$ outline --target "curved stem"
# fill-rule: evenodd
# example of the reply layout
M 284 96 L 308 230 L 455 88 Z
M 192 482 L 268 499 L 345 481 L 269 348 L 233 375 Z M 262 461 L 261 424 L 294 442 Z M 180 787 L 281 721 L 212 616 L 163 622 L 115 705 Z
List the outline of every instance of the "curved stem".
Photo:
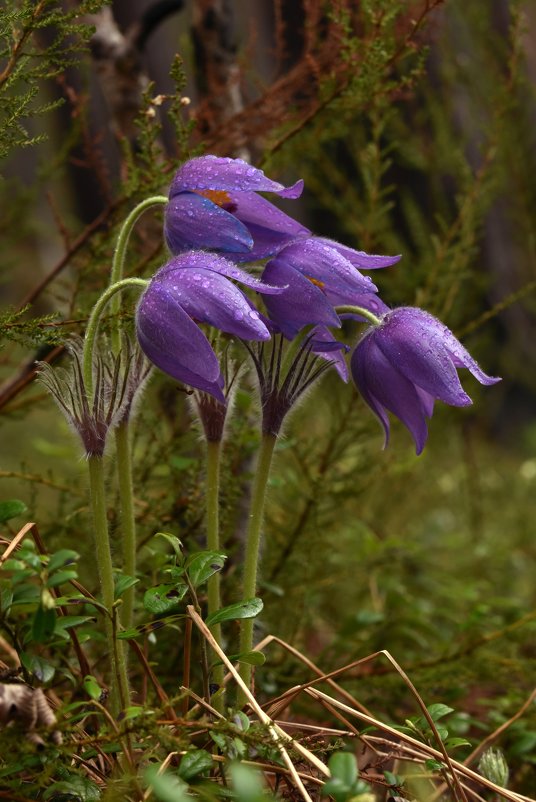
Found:
M 277 438 L 271 434 L 265 434 L 261 443 L 252 494 L 248 527 L 246 537 L 246 548 L 244 562 L 242 601 L 254 598 L 256 593 L 259 556 L 266 492 L 274 450 Z M 251 651 L 253 644 L 253 619 L 242 619 L 241 624 L 239 653 Z M 246 685 L 251 685 L 252 666 L 241 662 L 239 672 Z M 244 703 L 246 698 L 241 698 L 240 703 Z
M 211 551 L 219 552 L 220 548 L 219 529 L 219 503 L 221 440 L 217 441 L 207 441 L 206 464 L 207 468 L 206 479 L 206 515 L 207 537 L 207 548 Z M 209 615 L 221 608 L 220 580 L 220 572 L 218 571 L 209 578 L 207 584 L 208 610 Z M 217 665 L 213 671 L 213 682 L 223 687 L 224 669 L 223 665 Z M 217 643 L 221 646 L 221 624 L 215 624 L 210 629 Z M 219 712 L 223 712 L 223 699 L 215 699 L 215 705 Z
M 114 580 L 108 528 L 103 463 L 102 457 L 96 456 L 88 456 L 88 464 L 90 487 L 90 496 L 93 519 L 96 556 L 102 599 L 104 605 L 109 614 L 105 616 L 105 630 L 112 671 L 111 696 L 112 714 L 117 715 L 129 702 L 129 689 L 125 658 L 123 641 L 115 639 L 114 634 L 113 620 L 114 592 Z
M 137 205 L 128 216 L 124 222 L 119 234 L 117 241 L 112 263 L 110 278 L 110 285 L 117 284 L 123 277 L 123 273 L 126 250 L 133 227 L 141 215 L 149 208 L 155 205 L 162 204 L 166 204 L 169 199 L 165 196 L 154 196 L 146 199 Z M 117 320 L 115 320 L 112 326 L 111 340 L 113 352 L 117 354 L 120 348 L 120 328 Z M 120 305 L 120 301 L 118 297 L 112 301 L 112 311 L 115 319 L 119 313 Z
M 131 457 L 130 428 L 128 420 L 121 422 L 115 430 L 115 439 L 121 513 L 121 520 L 123 540 L 123 570 L 125 574 L 132 577 L 136 577 L 136 547 L 137 549 L 135 519 L 133 501 L 133 490 Z M 123 593 L 123 603 L 121 616 L 123 625 L 127 630 L 133 626 L 133 613 L 135 588 L 132 586 Z
M 134 278 L 128 278 L 120 281 L 109 286 L 107 290 L 102 294 L 94 306 L 89 318 L 84 340 L 83 357 L 83 372 L 85 388 L 88 398 L 91 402 L 93 394 L 93 374 L 92 370 L 93 354 L 100 317 L 105 306 L 116 293 L 127 287 L 136 286 L 144 287 L 148 285 L 149 281 L 144 279 Z
M 374 325 L 381 325 L 381 319 L 368 310 L 364 308 L 359 306 L 347 305 L 343 305 L 335 307 L 335 312 L 340 315 L 341 314 L 356 314 L 361 316 L 365 318 L 369 321 Z

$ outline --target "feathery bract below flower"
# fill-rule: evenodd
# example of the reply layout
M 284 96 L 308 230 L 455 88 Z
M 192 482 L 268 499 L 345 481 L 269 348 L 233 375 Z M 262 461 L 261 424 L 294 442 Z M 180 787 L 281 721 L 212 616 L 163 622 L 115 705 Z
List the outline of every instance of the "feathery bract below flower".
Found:
M 203 249 L 225 252 L 236 261 L 253 261 L 273 255 L 286 241 L 310 234 L 309 230 L 259 195 L 258 191 L 274 193 L 284 198 L 296 199 L 302 194 L 303 184 L 301 180 L 288 188 L 266 177 L 263 172 L 242 160 L 208 155 L 189 160 L 177 171 L 171 185 L 165 213 L 164 233 L 170 251 L 175 255 L 190 249 Z
M 411 433 L 415 442 L 417 455 L 422 452 L 428 436 L 427 421 L 432 415 L 435 399 L 450 405 L 462 407 L 473 403 L 462 387 L 457 372 L 458 368 L 466 367 L 482 385 L 496 384 L 501 379 L 486 375 L 475 361 L 447 327 L 432 315 L 418 308 L 400 307 L 382 315 L 380 325 L 372 326 L 365 334 L 355 349 L 351 359 L 351 369 L 354 380 L 364 400 L 378 417 L 385 431 L 385 446 L 388 442 L 390 430 L 388 411 L 398 417 Z
M 136 314 L 136 329 L 140 346 L 152 363 L 177 380 L 192 387 L 211 394 L 223 404 L 225 400 L 222 390 L 224 382 L 217 357 L 207 338 L 196 323 L 206 323 L 226 333 L 248 340 L 268 340 L 270 333 L 256 309 L 230 279 L 236 280 L 260 293 L 280 293 L 281 288 L 272 287 L 253 277 L 233 263 L 215 254 L 192 250 L 172 259 L 156 273 L 141 297 Z
M 83 376 L 82 362 L 83 352 L 83 341 L 79 338 L 74 338 L 65 345 L 71 356 L 71 365 L 67 368 L 54 368 L 47 363 L 38 363 L 38 379 L 48 389 L 68 421 L 80 437 L 88 457 L 103 456 L 109 431 L 117 425 L 130 408 L 135 390 L 130 379 L 129 367 L 132 360 L 132 353 L 122 351 L 117 357 L 101 348 L 94 354 L 93 363 L 94 384 L 93 399 L 89 399 Z

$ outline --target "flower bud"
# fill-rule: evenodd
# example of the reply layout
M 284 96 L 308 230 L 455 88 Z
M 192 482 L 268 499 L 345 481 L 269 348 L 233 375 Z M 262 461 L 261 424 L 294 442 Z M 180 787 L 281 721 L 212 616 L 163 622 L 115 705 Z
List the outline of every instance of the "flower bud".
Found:
M 483 753 L 478 765 L 478 769 L 483 776 L 490 781 L 504 788 L 508 784 L 509 770 L 504 754 L 501 749 L 495 748 L 490 748 Z

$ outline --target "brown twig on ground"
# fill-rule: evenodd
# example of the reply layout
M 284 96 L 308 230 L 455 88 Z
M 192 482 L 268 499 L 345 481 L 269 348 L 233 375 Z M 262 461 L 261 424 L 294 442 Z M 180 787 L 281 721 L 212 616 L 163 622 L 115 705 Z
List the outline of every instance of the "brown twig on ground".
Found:
M 329 768 L 312 753 L 277 726 L 262 709 L 249 689 L 212 635 L 208 628 L 192 606 L 188 606 L 187 611 L 193 621 L 200 630 L 203 636 L 224 663 L 247 699 L 250 706 L 271 735 L 280 754 L 292 777 L 293 782 L 306 802 L 312 802 L 311 798 L 304 785 L 290 757 L 284 744 L 291 746 L 296 750 L 311 764 L 326 777 L 330 776 Z
M 436 760 L 443 761 L 444 757 L 443 753 L 388 725 L 376 719 L 369 717 L 356 709 L 334 699 L 315 688 L 308 688 L 305 692 L 310 696 L 320 701 L 324 700 L 347 713 L 348 715 L 352 715 L 367 724 L 385 732 L 398 741 L 402 741 L 413 746 L 423 754 Z M 448 758 L 459 784 L 461 776 L 478 783 L 485 788 L 512 802 L 524 802 L 526 798 L 521 795 L 500 787 L 470 769 L 463 764 Z

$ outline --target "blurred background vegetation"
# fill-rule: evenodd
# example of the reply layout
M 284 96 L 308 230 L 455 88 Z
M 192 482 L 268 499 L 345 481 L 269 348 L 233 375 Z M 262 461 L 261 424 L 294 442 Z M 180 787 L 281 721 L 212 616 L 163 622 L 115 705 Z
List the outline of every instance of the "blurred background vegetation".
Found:
M 278 449 L 266 520 L 262 590 L 265 606 L 259 634 L 273 633 L 300 648 L 327 671 L 387 648 L 409 674 L 427 703 L 442 701 L 459 711 L 458 731 L 481 738 L 515 713 L 534 687 L 536 520 L 535 336 L 536 8 L 529 0 L 360 0 L 286 0 L 155 2 L 140 0 L 18 2 L 0 5 L 0 86 L 2 286 L 0 373 L 1 433 L 0 500 L 21 499 L 28 511 L 3 526 L 7 538 L 27 520 L 36 521 L 48 549 L 69 546 L 82 552 L 81 577 L 94 586 L 86 478 L 79 448 L 48 397 L 32 380 L 35 355 L 60 361 L 62 344 L 71 332 L 82 332 L 92 304 L 106 283 L 116 227 L 139 199 L 165 190 L 174 170 L 185 158 L 205 152 L 245 157 L 285 182 L 305 178 L 304 197 L 287 208 L 316 232 L 369 252 L 404 254 L 398 266 L 373 275 L 387 304 L 423 306 L 451 327 L 489 374 L 503 376 L 501 385 L 484 389 L 471 377 L 462 379 L 475 404 L 470 409 L 436 408 L 426 452 L 417 459 L 407 432 L 395 422 L 390 445 L 384 452 L 379 427 L 356 393 L 329 373 L 292 418 Z M 141 540 L 142 589 L 154 585 L 155 557 L 148 540 L 158 530 L 173 532 L 191 549 L 203 544 L 203 455 L 184 392 L 159 374 L 144 395 L 136 436 L 136 498 Z M 229 430 L 222 503 L 224 536 L 230 559 L 223 585 L 227 603 L 236 597 L 236 566 L 258 433 L 257 410 L 245 380 Z M 402 683 L 379 661 L 347 681 L 361 701 L 394 721 L 416 713 Z M 516 789 L 529 794 L 536 788 L 536 713 L 532 707 L 503 736 Z M 145 216 L 131 243 L 128 272 L 147 276 L 165 260 L 158 212 Z M 270 693 L 303 679 L 304 669 L 273 648 L 257 682 Z M 150 651 L 165 656 L 157 671 L 170 692 L 180 652 L 175 634 L 162 630 Z M 358 330 L 348 324 L 346 341 L 354 342 Z

